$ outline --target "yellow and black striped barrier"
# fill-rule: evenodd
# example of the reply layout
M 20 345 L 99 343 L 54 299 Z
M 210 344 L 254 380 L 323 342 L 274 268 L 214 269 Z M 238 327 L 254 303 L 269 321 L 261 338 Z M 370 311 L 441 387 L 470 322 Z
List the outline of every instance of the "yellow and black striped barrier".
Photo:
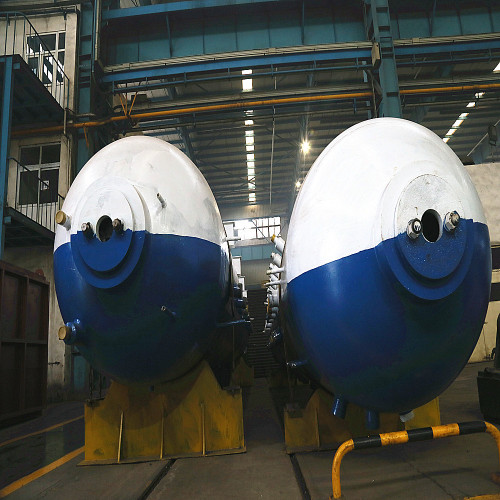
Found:
M 500 461 L 500 431 L 493 425 L 487 422 L 481 421 L 473 421 L 471 422 L 457 423 L 431 427 L 421 428 L 412 430 L 392 432 L 368 437 L 354 438 L 343 443 L 338 449 L 334 457 L 332 468 L 332 477 L 333 499 L 341 499 L 340 467 L 343 457 L 352 450 L 373 448 L 418 441 L 437 439 L 447 437 L 486 432 L 493 436 L 496 442 Z M 495 482 L 499 482 L 499 475 L 495 472 L 492 477 Z

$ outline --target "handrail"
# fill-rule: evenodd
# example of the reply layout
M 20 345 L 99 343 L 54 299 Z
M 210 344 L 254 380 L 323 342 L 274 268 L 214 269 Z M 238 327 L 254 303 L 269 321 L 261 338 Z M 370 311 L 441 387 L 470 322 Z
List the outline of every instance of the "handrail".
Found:
M 18 17 L 22 18 L 23 22 L 22 41 L 22 49 L 21 56 L 27 64 L 29 55 L 26 49 L 27 42 L 25 36 L 36 36 L 44 50 L 44 54 L 49 54 L 52 64 L 55 64 L 57 68 L 56 75 L 55 89 L 50 88 L 50 92 L 59 104 L 63 107 L 69 107 L 69 78 L 64 71 L 64 67 L 58 59 L 53 54 L 41 37 L 27 16 L 21 12 L 11 11 L 13 12 L 4 12 L 0 13 L 0 20 L 5 19 L 5 27 L 3 51 L 0 55 L 6 56 L 16 54 L 16 33 Z M 62 96 L 57 92 L 58 88 L 57 81 L 58 73 L 61 74 L 63 80 L 62 89 Z M 8 42 L 9 29 L 11 24 L 13 20 L 12 48 Z M 29 32 L 27 32 L 26 27 L 28 24 Z M 53 86 L 51 81 L 51 87 Z
M 65 198 L 57 192 L 57 186 L 55 192 L 50 183 L 44 180 L 38 175 L 36 175 L 37 185 L 37 203 L 32 203 L 22 204 L 19 202 L 20 190 L 20 171 L 34 173 L 34 171 L 29 169 L 14 157 L 9 157 L 7 161 L 12 161 L 17 164 L 15 198 L 13 208 L 27 217 L 55 233 L 56 225 L 56 220 L 55 215 L 62 207 Z M 40 192 L 46 190 L 52 194 L 57 194 L 57 200 L 44 203 L 40 202 Z M 39 188 L 44 185 L 44 190 Z
M 488 422 L 480 421 L 474 421 L 470 422 L 456 423 L 451 424 L 381 434 L 368 437 L 354 438 L 343 443 L 338 449 L 334 457 L 332 465 L 332 485 L 333 495 L 329 498 L 337 499 L 341 498 L 340 468 L 341 462 L 345 455 L 351 451 L 358 449 L 366 449 L 405 443 L 410 442 L 428 440 L 484 432 L 489 433 L 495 440 L 500 458 L 500 431 L 493 425 Z M 492 480 L 499 484 L 500 478 L 499 473 L 492 473 Z

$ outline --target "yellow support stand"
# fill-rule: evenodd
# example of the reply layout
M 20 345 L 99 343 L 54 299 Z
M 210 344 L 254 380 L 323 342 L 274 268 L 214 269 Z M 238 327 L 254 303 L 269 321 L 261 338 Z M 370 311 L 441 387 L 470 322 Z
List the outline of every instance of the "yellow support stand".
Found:
M 428 403 L 414 410 L 414 418 L 409 421 L 405 423 L 405 430 L 410 430 L 425 427 L 433 427 L 441 425 L 439 398 L 436 398 Z
M 249 387 L 253 386 L 254 380 L 254 367 L 250 367 L 242 357 L 241 357 L 233 372 L 231 376 L 231 383 L 236 386 L 243 387 Z
M 304 409 L 285 409 L 284 418 L 286 452 L 290 454 L 295 452 L 335 449 L 342 443 L 351 438 L 395 431 L 436 425 L 440 424 L 438 398 L 420 408 L 414 410 L 415 417 L 403 426 L 397 413 L 380 413 L 380 429 L 368 430 L 365 426 L 365 411 L 357 405 L 348 404 L 345 420 L 332 415 L 333 396 L 321 389 L 317 389 L 312 395 Z
M 84 465 L 145 461 L 173 458 L 242 453 L 246 451 L 244 440 L 242 398 L 240 389 L 229 391 L 221 389 L 207 362 L 203 362 L 180 379 L 159 385 L 152 391 L 144 387 L 126 386 L 113 382 L 104 400 L 85 404 L 85 456 Z

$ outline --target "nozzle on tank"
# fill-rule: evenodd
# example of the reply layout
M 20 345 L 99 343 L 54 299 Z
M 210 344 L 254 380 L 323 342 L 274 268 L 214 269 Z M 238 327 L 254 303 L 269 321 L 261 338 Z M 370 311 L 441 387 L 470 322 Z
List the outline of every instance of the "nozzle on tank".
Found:
M 58 335 L 59 339 L 64 341 L 68 345 L 72 345 L 76 343 L 80 340 L 83 329 L 82 325 L 79 319 L 77 319 L 72 322 L 69 322 L 59 328 Z
M 374 430 L 379 428 L 380 426 L 379 412 L 372 410 L 366 410 L 366 428 L 370 430 Z
M 400 419 L 402 423 L 405 423 L 411 420 L 415 417 L 415 415 L 413 411 L 409 411 L 400 414 Z
M 275 244 L 277 250 L 282 253 L 284 249 L 285 243 L 285 241 L 279 236 L 274 235 L 271 237 L 271 241 Z
M 335 398 L 332 409 L 332 414 L 337 417 L 343 419 L 345 419 L 348 402 L 342 397 L 340 396 Z
M 56 213 L 55 219 L 56 223 L 64 227 L 68 230 L 70 229 L 71 225 L 71 217 L 67 215 L 64 211 L 60 210 Z

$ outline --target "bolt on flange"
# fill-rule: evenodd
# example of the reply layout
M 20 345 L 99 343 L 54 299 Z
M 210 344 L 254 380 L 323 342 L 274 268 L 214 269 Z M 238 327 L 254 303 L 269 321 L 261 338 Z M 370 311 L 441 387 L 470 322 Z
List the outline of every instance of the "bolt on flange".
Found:
M 117 218 L 112 221 L 113 230 L 118 234 L 119 234 L 123 233 L 124 229 L 124 225 L 122 221 L 119 219 Z
M 413 219 L 409 221 L 407 228 L 407 234 L 409 238 L 413 240 L 417 239 L 419 235 L 420 235 L 422 230 L 421 221 L 418 219 Z
M 88 238 L 92 237 L 94 233 L 93 230 L 92 226 L 90 222 L 84 222 L 86 223 L 82 223 L 81 228 L 82 233 Z
M 444 220 L 444 225 L 445 229 L 449 232 L 453 231 L 456 229 L 460 222 L 460 218 L 459 214 L 455 211 L 454 211 L 447 213 Z

